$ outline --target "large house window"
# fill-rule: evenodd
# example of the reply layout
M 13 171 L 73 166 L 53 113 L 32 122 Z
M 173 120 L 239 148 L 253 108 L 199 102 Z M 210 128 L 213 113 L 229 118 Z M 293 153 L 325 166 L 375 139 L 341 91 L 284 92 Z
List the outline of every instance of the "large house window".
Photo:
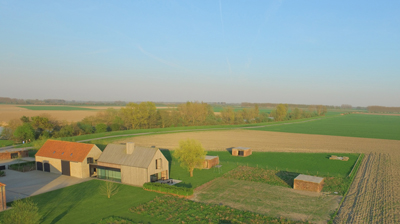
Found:
M 93 158 L 94 157 L 88 157 L 87 160 L 88 165 L 89 164 L 94 163 Z
M 161 157 L 160 159 L 156 159 L 156 169 L 161 169 L 162 167 L 162 162 Z
M 121 170 L 119 169 L 112 168 L 106 167 L 102 167 L 98 166 L 97 169 L 97 174 L 99 179 L 105 179 L 114 181 L 121 182 Z

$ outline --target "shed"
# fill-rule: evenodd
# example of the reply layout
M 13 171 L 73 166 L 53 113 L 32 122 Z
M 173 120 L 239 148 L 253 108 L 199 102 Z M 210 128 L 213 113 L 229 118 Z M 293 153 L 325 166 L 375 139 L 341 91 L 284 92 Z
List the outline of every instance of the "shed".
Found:
M 294 181 L 294 189 L 301 190 L 317 192 L 321 192 L 323 187 L 324 179 L 325 178 L 313 176 L 300 174 L 300 175 L 295 178 Z
M 135 146 L 135 144 L 130 142 L 125 144 L 109 144 L 104 150 L 97 162 L 97 168 L 98 178 L 103 179 L 108 179 L 126 184 L 138 186 L 143 186 L 144 183 L 149 182 L 156 182 L 154 181 L 169 179 L 169 162 L 158 148 L 150 148 Z
M 252 154 L 252 150 L 250 148 L 242 147 L 235 147 L 233 148 L 232 149 L 232 155 L 235 156 L 239 156 L 246 157 L 251 155 Z
M 219 156 L 205 156 L 205 160 L 203 165 L 203 169 L 209 169 L 219 164 Z
M 7 206 L 6 205 L 6 196 L 5 187 L 6 185 L 2 183 L 0 183 L 0 211 L 6 210 Z
M 37 170 L 81 178 L 89 177 L 95 172 L 95 168 L 92 167 L 92 163 L 93 165 L 99 157 L 102 152 L 97 146 L 93 144 L 89 144 L 73 142 L 62 141 L 56 140 L 47 140 L 43 146 L 39 150 L 35 155 L 36 165 Z
M 23 148 L 15 148 L 9 147 L 11 148 L 0 149 L 0 160 L 4 160 L 13 159 L 21 157 L 28 157 L 28 150 L 27 150 Z

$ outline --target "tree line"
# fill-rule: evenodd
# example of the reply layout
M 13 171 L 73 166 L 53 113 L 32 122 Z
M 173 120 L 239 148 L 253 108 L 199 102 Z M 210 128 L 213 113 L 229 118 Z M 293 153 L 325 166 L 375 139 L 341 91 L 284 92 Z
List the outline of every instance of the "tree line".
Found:
M 367 109 L 369 113 L 400 113 L 400 107 L 392 107 L 376 106 L 368 106 Z
M 120 109 L 115 109 L 111 108 L 99 112 L 95 115 L 86 117 L 79 122 L 63 122 L 52 119 L 51 116 L 44 114 L 39 116 L 29 117 L 24 116 L 19 119 L 15 119 L 10 121 L 1 134 L 2 138 L 15 140 L 15 142 L 30 141 L 41 139 L 65 137 L 104 132 L 135 129 L 143 129 L 194 126 L 227 124 L 225 125 L 260 123 L 265 122 L 291 120 L 324 115 L 327 111 L 326 107 L 321 105 L 317 106 L 315 110 L 308 110 L 295 108 L 290 110 L 287 104 L 280 104 L 273 110 L 269 113 L 260 111 L 257 104 L 250 108 L 239 109 L 235 109 L 231 107 L 224 107 L 222 111 L 218 114 L 214 113 L 212 106 L 203 102 L 189 102 L 180 104 L 175 108 L 161 109 L 157 109 L 153 102 L 143 102 L 139 103 L 129 103 Z

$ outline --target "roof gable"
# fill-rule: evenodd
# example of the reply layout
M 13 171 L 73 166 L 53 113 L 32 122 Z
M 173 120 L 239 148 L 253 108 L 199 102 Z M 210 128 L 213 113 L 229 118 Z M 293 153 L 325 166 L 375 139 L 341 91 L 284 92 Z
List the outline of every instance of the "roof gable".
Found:
M 63 160 L 77 162 L 83 162 L 93 147 L 98 147 L 93 144 L 87 144 L 83 143 L 71 142 L 55 140 L 47 140 L 43 146 L 38 151 L 35 156 L 38 156 Z
M 108 144 L 101 155 L 98 160 L 100 162 L 123 165 L 126 166 L 145 168 L 148 168 L 156 153 L 160 149 L 152 148 L 148 148 L 135 146 L 134 150 L 132 154 L 126 154 L 126 145 L 120 144 Z

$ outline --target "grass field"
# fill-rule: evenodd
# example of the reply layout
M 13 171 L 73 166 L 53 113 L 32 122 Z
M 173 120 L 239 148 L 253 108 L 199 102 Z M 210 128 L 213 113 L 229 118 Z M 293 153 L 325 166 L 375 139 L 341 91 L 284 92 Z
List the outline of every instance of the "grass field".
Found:
M 72 106 L 19 106 L 20 108 L 24 108 L 30 110 L 39 110 L 54 111 L 52 110 L 61 111 L 67 111 L 84 110 L 94 110 L 96 109 L 82 107 Z
M 291 125 L 277 126 L 265 127 L 253 130 L 256 130 L 282 132 L 297 133 L 310 134 L 329 135 L 353 137 L 372 138 L 385 139 L 400 140 L 400 116 L 369 115 L 359 114 L 350 114 L 348 115 L 331 117 L 308 123 L 300 123 Z
M 14 141 L 12 140 L 0 140 L 0 147 L 10 146 L 14 144 Z
M 259 213 L 275 217 L 283 217 L 296 220 L 305 220 L 320 223 L 324 223 L 330 219 L 330 215 L 338 205 L 341 197 L 332 195 L 320 194 L 313 192 L 304 192 L 282 187 L 274 186 L 267 184 L 241 180 L 236 180 L 219 178 L 198 191 L 195 200 L 200 202 L 226 205 L 235 208 Z
M 217 152 L 209 150 L 208 155 L 212 155 L 219 156 L 220 160 L 221 161 L 253 167 L 294 172 L 313 175 L 336 176 L 347 176 L 351 170 L 358 157 L 358 154 L 340 154 L 340 156 L 348 156 L 350 161 L 329 160 L 329 158 L 332 153 L 293 153 L 271 152 L 253 152 L 252 156 L 244 157 L 239 157 L 233 156 L 227 151 L 223 151 Z

